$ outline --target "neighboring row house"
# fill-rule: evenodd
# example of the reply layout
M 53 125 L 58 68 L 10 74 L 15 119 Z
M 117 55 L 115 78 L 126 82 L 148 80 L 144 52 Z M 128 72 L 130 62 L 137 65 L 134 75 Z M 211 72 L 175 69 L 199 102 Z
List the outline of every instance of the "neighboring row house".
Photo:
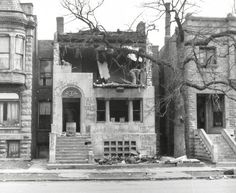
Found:
M 175 103 L 171 103 L 165 117 L 162 121 L 161 132 L 161 136 L 165 139 L 161 146 L 165 153 L 176 156 L 182 156 L 185 152 L 184 137 L 188 138 L 188 143 L 190 156 L 201 159 L 209 160 L 215 162 L 236 162 L 236 146 L 234 133 L 236 124 L 236 91 L 223 84 L 213 84 L 205 89 L 199 89 L 189 86 L 185 89 L 186 103 L 186 115 L 187 119 L 184 119 L 183 106 L 183 102 L 177 99 Z M 236 18 L 229 14 L 226 18 L 214 18 L 187 16 L 183 25 L 185 33 L 184 44 L 184 48 L 178 45 L 178 31 L 170 37 L 170 27 L 168 21 L 169 17 L 167 13 L 167 31 L 165 39 L 165 45 L 161 51 L 161 58 L 168 60 L 175 69 L 184 69 L 184 80 L 200 87 L 210 82 L 224 81 L 234 85 L 236 77 L 236 62 L 235 35 L 226 35 L 210 39 L 204 43 L 195 45 L 194 42 L 198 41 L 202 41 L 214 34 L 223 32 L 236 31 Z M 161 84 L 166 86 L 162 87 L 163 92 L 163 96 L 167 96 L 167 88 L 169 83 L 177 76 L 166 68 L 162 70 Z M 182 56 L 183 62 L 187 58 L 194 58 L 190 60 L 184 65 L 177 61 L 178 56 Z M 184 127 L 186 124 L 189 131 L 187 137 Z M 177 82 L 179 78 L 174 81 Z
M 36 41 L 35 37 L 36 18 L 33 14 L 33 8 L 32 4 L 21 4 L 16 0 L 1 0 L 0 3 L 0 159 L 16 159 L 31 160 L 32 129 L 32 84 L 33 78 L 32 73 L 32 69 L 35 57 L 35 45 Z

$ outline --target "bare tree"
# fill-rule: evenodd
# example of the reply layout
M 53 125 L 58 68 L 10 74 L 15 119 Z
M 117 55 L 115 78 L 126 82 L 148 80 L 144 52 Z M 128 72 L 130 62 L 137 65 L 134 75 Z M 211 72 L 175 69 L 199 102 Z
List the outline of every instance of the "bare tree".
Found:
M 188 100 L 188 88 L 193 88 L 201 91 L 206 89 L 215 91 L 215 98 L 218 97 L 217 93 L 221 93 L 228 97 L 232 100 L 236 100 L 230 93 L 232 90 L 236 90 L 234 83 L 230 77 L 226 76 L 219 79 L 219 74 L 213 69 L 209 67 L 207 77 L 205 72 L 207 67 L 212 64 L 216 56 L 214 54 L 209 57 L 205 61 L 201 61 L 201 57 L 199 57 L 199 47 L 213 45 L 227 47 L 228 52 L 218 55 L 217 57 L 224 57 L 229 56 L 236 45 L 236 38 L 235 40 L 236 31 L 232 30 L 216 31 L 203 31 L 206 29 L 190 29 L 186 28 L 184 23 L 186 18 L 191 16 L 185 13 L 199 5 L 189 0 L 173 0 L 169 1 L 163 0 L 158 0 L 143 4 L 145 8 L 154 10 L 156 13 L 156 20 L 167 14 L 170 18 L 170 22 L 176 26 L 175 35 L 172 37 L 176 39 L 175 49 L 176 48 L 175 62 L 173 63 L 169 55 L 164 54 L 163 57 L 155 58 L 144 51 L 141 52 L 131 48 L 119 46 L 110 43 L 107 38 L 106 30 L 98 24 L 95 14 L 95 12 L 104 2 L 104 0 L 92 7 L 89 0 L 62 0 L 62 4 L 65 9 L 77 19 L 85 23 L 91 31 L 97 31 L 102 32 L 103 37 L 102 40 L 105 45 L 111 49 L 119 51 L 119 53 L 114 60 L 118 66 L 120 65 L 117 59 L 119 57 L 125 53 L 126 57 L 129 54 L 134 54 L 151 61 L 153 65 L 157 65 L 167 70 L 171 77 L 168 81 L 168 84 L 163 85 L 166 93 L 158 100 L 162 110 L 160 113 L 163 115 L 167 112 L 171 102 L 175 102 L 176 115 L 174 117 L 174 123 L 176 124 L 180 122 L 180 127 L 184 127 L 185 139 L 185 145 L 186 153 L 189 157 L 190 153 L 189 144 L 189 131 Z M 199 78 L 197 83 L 188 78 L 186 74 L 190 65 L 194 65 L 195 72 Z M 168 52 L 169 47 L 165 46 L 164 52 Z M 222 88 L 223 85 L 226 88 Z

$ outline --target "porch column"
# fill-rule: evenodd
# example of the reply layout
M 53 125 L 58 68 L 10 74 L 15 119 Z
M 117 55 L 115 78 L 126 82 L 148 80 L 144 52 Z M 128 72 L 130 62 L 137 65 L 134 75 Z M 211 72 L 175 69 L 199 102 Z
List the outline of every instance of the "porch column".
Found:
M 105 108 L 106 112 L 105 110 L 106 114 L 105 117 L 106 115 L 106 122 L 110 122 L 110 104 L 109 100 L 106 100 L 105 102 L 105 106 L 106 110 Z
M 128 103 L 128 120 L 129 122 L 133 122 L 133 104 L 132 100 L 129 100 Z

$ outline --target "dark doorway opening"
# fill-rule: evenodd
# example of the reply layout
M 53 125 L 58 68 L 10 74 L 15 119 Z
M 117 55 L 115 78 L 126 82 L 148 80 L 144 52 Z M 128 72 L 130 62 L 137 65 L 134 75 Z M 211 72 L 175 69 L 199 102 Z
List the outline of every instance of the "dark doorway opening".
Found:
M 69 122 L 75 122 L 76 124 L 76 132 L 80 132 L 80 98 L 63 98 L 63 132 L 67 131 L 66 130 L 66 123 Z

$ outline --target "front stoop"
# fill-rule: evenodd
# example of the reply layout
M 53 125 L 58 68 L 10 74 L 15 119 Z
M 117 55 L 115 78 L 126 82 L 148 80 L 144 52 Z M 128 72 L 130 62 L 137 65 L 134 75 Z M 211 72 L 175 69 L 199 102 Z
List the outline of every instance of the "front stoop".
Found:
M 89 136 L 84 136 L 80 135 L 82 136 L 63 136 L 57 137 L 56 144 L 56 160 L 55 158 L 56 163 L 67 164 L 87 164 L 89 161 L 89 152 L 93 151 L 92 150 L 91 139 Z
M 222 134 L 208 134 L 208 135 L 217 151 L 217 158 L 216 162 L 219 163 L 236 163 L 236 155 L 232 148 L 231 148 L 227 142 L 224 138 Z

